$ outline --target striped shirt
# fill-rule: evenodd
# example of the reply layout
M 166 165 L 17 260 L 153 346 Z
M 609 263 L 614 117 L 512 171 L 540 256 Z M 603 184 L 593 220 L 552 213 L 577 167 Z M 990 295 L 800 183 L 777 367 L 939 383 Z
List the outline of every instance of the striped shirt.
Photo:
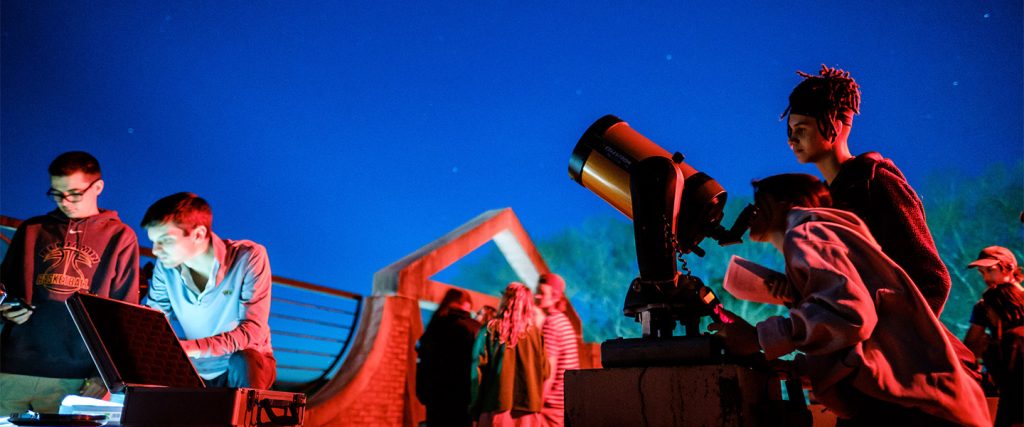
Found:
M 546 407 L 564 408 L 564 374 L 567 369 L 579 369 L 579 361 L 576 332 L 567 316 L 563 313 L 556 313 L 549 315 L 545 320 L 542 328 L 545 351 L 549 359 L 556 359 L 556 364 L 550 368 L 554 378 L 554 383 L 550 392 L 544 398 L 544 403 Z

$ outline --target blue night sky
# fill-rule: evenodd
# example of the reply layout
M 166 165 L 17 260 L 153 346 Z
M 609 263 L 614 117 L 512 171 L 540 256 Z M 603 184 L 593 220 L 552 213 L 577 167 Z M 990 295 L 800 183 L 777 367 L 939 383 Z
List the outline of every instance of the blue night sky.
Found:
M 268 246 L 275 274 L 362 293 L 369 292 L 372 273 L 486 210 L 511 206 L 536 241 L 595 216 L 615 213 L 609 205 L 567 178 L 568 157 L 582 131 L 603 114 L 615 114 L 670 151 L 682 151 L 691 165 L 713 176 L 735 195 L 749 195 L 749 179 L 792 170 L 818 174 L 814 166 L 797 164 L 785 141 L 785 126 L 778 118 L 800 70 L 815 73 L 822 63 L 850 70 L 863 90 L 862 115 L 856 119 L 850 145 L 854 154 L 875 149 L 895 160 L 913 184 L 950 169 L 973 176 L 995 163 L 1014 164 L 1024 159 L 1022 95 L 1022 1 L 846 2 L 831 7 L 815 2 L 715 2 L 705 1 L 573 2 L 449 1 L 445 2 L 179 1 L 70 2 L 3 0 L 0 83 L 0 214 L 23 218 L 49 211 L 46 166 L 60 152 L 85 149 L 100 158 L 107 186 L 99 202 L 135 227 L 144 246 L 151 244 L 137 225 L 149 203 L 177 191 L 194 191 L 209 200 L 215 211 L 214 230 L 224 238 L 249 238 Z

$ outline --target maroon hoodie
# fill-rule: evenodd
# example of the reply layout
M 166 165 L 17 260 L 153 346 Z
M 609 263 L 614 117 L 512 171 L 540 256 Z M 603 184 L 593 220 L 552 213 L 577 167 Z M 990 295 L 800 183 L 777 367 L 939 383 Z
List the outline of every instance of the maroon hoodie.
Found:
M 115 211 L 103 210 L 88 218 L 70 219 L 57 209 L 46 215 L 30 218 L 19 225 L 0 269 L 0 280 L 5 285 L 10 297 L 21 297 L 36 307 L 30 319 L 21 325 L 8 323 L 0 336 L 0 372 L 54 378 L 85 378 L 97 375 L 94 365 L 64 303 L 67 298 L 77 291 L 134 303 L 139 301 L 139 250 L 137 238 L 133 230 L 122 222 Z
M 852 211 L 865 222 L 885 254 L 898 264 L 911 278 L 923 295 L 936 316 L 940 315 L 951 289 L 951 279 L 947 269 L 939 255 L 927 224 L 923 205 L 916 193 L 893 162 L 876 152 L 868 152 L 844 162 L 832 182 L 828 183 L 834 208 Z

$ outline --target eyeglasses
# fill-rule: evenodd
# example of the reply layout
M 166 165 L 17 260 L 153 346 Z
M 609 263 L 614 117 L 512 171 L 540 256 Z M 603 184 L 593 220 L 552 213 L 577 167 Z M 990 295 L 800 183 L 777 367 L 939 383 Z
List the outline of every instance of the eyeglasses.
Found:
M 101 178 L 97 178 L 84 189 L 79 192 L 63 193 L 52 188 L 45 193 L 47 197 L 56 203 L 60 203 L 64 200 L 74 203 L 81 201 L 84 195 Z

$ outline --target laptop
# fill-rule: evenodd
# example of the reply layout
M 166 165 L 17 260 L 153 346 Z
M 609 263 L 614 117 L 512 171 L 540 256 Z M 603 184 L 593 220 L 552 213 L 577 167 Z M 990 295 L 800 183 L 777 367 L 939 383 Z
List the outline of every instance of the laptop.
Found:
M 66 304 L 104 383 L 110 392 L 125 392 L 124 409 L 119 421 L 124 427 L 191 427 L 196 426 L 269 427 L 302 426 L 306 399 L 305 394 L 246 388 L 207 388 L 188 357 L 164 313 L 151 308 L 81 293 L 77 293 L 67 300 Z
M 112 392 L 122 392 L 128 387 L 150 387 L 205 388 L 204 383 L 187 356 L 165 314 L 152 308 L 77 292 L 66 300 L 66 304 L 106 387 Z

